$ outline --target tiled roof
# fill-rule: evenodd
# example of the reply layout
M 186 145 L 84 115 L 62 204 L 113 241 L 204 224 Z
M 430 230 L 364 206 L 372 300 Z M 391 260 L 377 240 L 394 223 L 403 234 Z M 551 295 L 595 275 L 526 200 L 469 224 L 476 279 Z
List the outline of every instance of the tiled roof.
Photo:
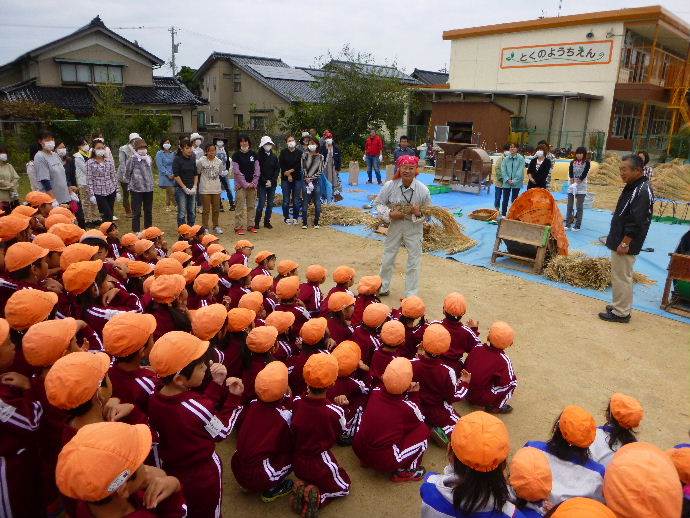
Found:
M 327 73 L 322 69 L 306 67 L 295 67 L 302 70 L 306 72 L 316 78 L 321 78 Z
M 153 80 L 154 85 L 152 87 L 140 86 L 125 86 L 123 90 L 123 103 L 128 104 L 157 105 L 199 105 L 204 104 L 203 101 L 196 97 L 186 86 L 176 79 L 172 77 L 154 77 Z
M 420 84 L 420 81 L 394 67 L 351 62 L 338 60 L 331 60 L 324 66 L 324 70 L 330 67 L 349 66 L 355 65 L 361 70 L 363 74 L 369 74 L 381 77 L 400 79 L 402 83 L 411 84 Z
M 76 115 L 84 115 L 92 113 L 94 108 L 94 99 L 87 87 L 45 87 L 37 86 L 34 81 L 29 81 L 0 89 L 0 98 L 11 101 L 27 101 L 39 103 L 48 103 L 67 110 Z
M 434 84 L 432 85 L 444 84 L 448 83 L 449 77 L 448 73 L 432 71 L 423 70 L 415 68 L 411 75 L 422 83 L 429 85 Z

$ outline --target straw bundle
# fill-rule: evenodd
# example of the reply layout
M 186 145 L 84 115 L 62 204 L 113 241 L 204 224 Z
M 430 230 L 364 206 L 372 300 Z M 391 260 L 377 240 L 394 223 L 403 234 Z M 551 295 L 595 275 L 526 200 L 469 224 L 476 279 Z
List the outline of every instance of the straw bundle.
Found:
M 283 198 L 282 194 L 276 194 L 274 198 L 274 206 L 277 207 L 281 205 L 282 205 Z
M 548 264 L 544 271 L 544 275 L 551 280 L 567 283 L 577 287 L 594 289 L 602 291 L 611 286 L 611 268 L 610 259 L 606 257 L 592 258 L 581 252 L 575 252 L 567 256 L 560 255 L 553 258 Z M 652 284 L 655 282 L 643 274 L 634 271 L 634 283 Z
M 589 183 L 593 185 L 616 186 L 622 186 L 623 182 L 619 175 L 621 160 L 619 156 L 615 154 L 607 154 L 606 158 L 601 162 L 596 170 L 591 172 L 588 176 Z
M 690 201 L 690 165 L 686 164 L 680 159 L 676 159 L 667 163 L 659 164 L 653 169 L 652 184 L 655 195 L 659 197 L 685 201 Z
M 497 209 L 486 208 L 484 209 L 478 209 L 471 212 L 468 217 L 472 219 L 483 221 L 495 221 L 497 218 L 499 213 Z
M 324 225 L 338 225 L 349 226 L 364 225 L 370 227 L 374 226 L 375 219 L 371 214 L 360 209 L 352 207 L 348 207 L 332 204 L 322 205 L 319 224 Z M 310 218 L 314 218 L 314 206 L 310 205 L 308 213 Z

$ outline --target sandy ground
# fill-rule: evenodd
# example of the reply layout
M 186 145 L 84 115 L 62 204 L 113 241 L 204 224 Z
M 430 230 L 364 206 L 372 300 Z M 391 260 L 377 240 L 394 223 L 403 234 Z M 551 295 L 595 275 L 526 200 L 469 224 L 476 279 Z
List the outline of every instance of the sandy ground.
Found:
M 604 308 L 600 301 L 485 269 L 424 254 L 420 295 L 426 301 L 429 317 L 440 318 L 443 296 L 454 289 L 467 296 L 469 307 L 467 316 L 479 320 L 483 340 L 491 322 L 498 319 L 510 322 L 517 332 L 516 345 L 508 350 L 518 377 L 518 386 L 512 403 L 516 411 L 503 418 L 510 432 L 513 450 L 529 440 L 546 439 L 562 406 L 573 403 L 587 407 L 601 423 L 608 398 L 613 391 L 626 392 L 640 399 L 647 411 L 638 436 L 666 448 L 688 439 L 690 399 L 688 388 L 690 327 L 681 323 L 636 311 L 629 325 L 607 324 L 597 318 L 596 313 Z M 316 230 L 285 226 L 276 213 L 274 230 L 263 230 L 251 238 L 257 250 L 270 249 L 281 258 L 290 258 L 299 262 L 302 271 L 314 261 L 323 264 L 330 272 L 340 264 L 350 264 L 361 275 L 378 273 L 382 249 L 379 242 L 346 234 L 327 228 Z M 418 483 L 394 485 L 386 477 L 361 468 L 350 448 L 336 447 L 333 452 L 352 478 L 351 495 L 323 509 L 323 516 L 360 516 L 375 509 L 375 516 L 419 516 Z M 255 495 L 244 494 L 234 480 L 228 464 L 234 447 L 234 438 L 217 446 L 225 467 L 224 510 L 226 516 L 258 516 L 269 512 L 276 516 L 291 515 L 286 497 L 266 505 Z M 402 270 L 406 258 L 404 250 L 400 255 L 391 293 L 384 301 L 395 306 L 403 292 L 404 280 Z M 423 463 L 428 470 L 440 471 L 445 464 L 445 452 L 431 443 Z M 174 214 L 164 214 L 169 223 L 163 226 L 174 237 Z M 224 234 L 221 241 L 230 248 L 236 237 L 232 234 Z M 232 229 L 228 212 L 221 215 L 221 226 Z M 462 403 L 455 405 L 461 416 L 472 410 L 468 405 Z M 160 225 L 162 210 L 154 220 Z

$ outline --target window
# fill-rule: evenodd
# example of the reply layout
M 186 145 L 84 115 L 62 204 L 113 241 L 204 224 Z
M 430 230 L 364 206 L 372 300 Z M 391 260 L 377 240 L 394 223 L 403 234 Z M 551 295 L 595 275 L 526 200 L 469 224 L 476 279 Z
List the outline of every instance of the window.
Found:
M 239 128 L 243 127 L 244 122 L 243 121 L 243 114 L 235 114 L 234 117 L 234 126 Z
M 108 66 L 98 65 L 94 67 L 94 82 L 99 83 L 104 83 L 108 82 Z
M 614 101 L 612 123 L 610 132 L 612 136 L 625 139 L 632 139 L 635 135 L 639 126 L 641 111 L 640 105 L 626 102 Z
M 206 125 L 206 113 L 202 111 L 198 111 L 200 112 L 197 112 L 197 122 L 199 127 L 205 127 Z
M 253 116 L 251 117 L 250 118 L 250 128 L 254 130 L 264 130 L 266 118 L 261 116 Z
M 92 82 L 91 66 L 87 65 L 77 64 L 76 66 L 77 76 L 77 83 L 88 83 Z
M 473 122 L 448 122 L 449 130 L 449 134 L 448 141 L 456 143 L 472 143 L 473 126 Z
M 241 92 L 241 82 L 234 82 L 233 85 L 233 91 L 236 92 Z
M 77 83 L 81 84 L 102 83 L 109 83 L 122 84 L 123 78 L 122 67 L 117 65 L 99 65 L 85 64 L 64 63 L 60 64 L 61 74 L 62 83 Z
M 76 67 L 71 64 L 62 64 L 61 67 L 61 77 L 63 83 L 71 83 L 76 82 Z
M 241 80 L 241 74 L 239 70 L 234 70 L 233 73 L 233 81 L 238 82 L 242 81 Z

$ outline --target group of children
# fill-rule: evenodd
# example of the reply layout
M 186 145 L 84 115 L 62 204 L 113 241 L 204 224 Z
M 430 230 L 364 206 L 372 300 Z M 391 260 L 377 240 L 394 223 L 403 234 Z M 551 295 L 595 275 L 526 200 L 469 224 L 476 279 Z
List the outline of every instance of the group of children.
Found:
M 611 398 L 605 426 L 598 430 L 590 413 L 579 407 L 567 407 L 557 421 L 550 441 L 530 443 L 514 457 L 507 482 L 504 473 L 509 448 L 506 427 L 494 414 L 508 414 L 517 379 L 506 351 L 515 341 L 515 331 L 505 322 L 493 322 L 483 344 L 475 321 L 462 322 L 468 306 L 462 294 L 452 292 L 444 299 L 442 321 L 428 321 L 424 301 L 412 295 L 394 309 L 379 301 L 380 277 L 362 276 L 355 287 L 356 271 L 341 265 L 331 274 L 335 284 L 326 295 L 321 289 L 329 274 L 322 265 L 309 265 L 301 283 L 298 264 L 240 240 L 230 252 L 201 226 L 180 225 L 178 240 L 169 246 L 159 227 L 122 235 L 114 222 L 103 223 L 98 230 L 84 231 L 74 224 L 74 216 L 45 193 L 31 191 L 22 205 L 0 219 L 0 513 L 4 516 L 46 516 L 65 510 L 69 516 L 221 516 L 222 464 L 214 445 L 236 431 L 237 443 L 229 465 L 240 487 L 267 502 L 289 495 L 291 509 L 301 516 L 314 517 L 320 508 L 349 493 L 352 480 L 332 451 L 336 445 L 351 446 L 362 466 L 386 474 L 394 482 L 421 481 L 426 476 L 422 461 L 430 439 L 448 451 L 449 464 L 443 475 L 428 474 L 421 487 L 423 516 L 607 516 L 603 501 L 620 516 L 652 516 L 619 511 L 628 507 L 674 510 L 682 490 L 671 460 L 652 446 L 636 442 L 632 431 L 642 419 L 642 407 L 632 397 L 616 394 Z M 688 483 L 689 448 L 678 448 L 670 454 L 684 484 Z M 463 399 L 483 409 L 460 418 L 452 404 Z M 600 508 L 597 514 L 567 514 L 568 507 Z M 641 474 L 630 474 L 637 462 Z

